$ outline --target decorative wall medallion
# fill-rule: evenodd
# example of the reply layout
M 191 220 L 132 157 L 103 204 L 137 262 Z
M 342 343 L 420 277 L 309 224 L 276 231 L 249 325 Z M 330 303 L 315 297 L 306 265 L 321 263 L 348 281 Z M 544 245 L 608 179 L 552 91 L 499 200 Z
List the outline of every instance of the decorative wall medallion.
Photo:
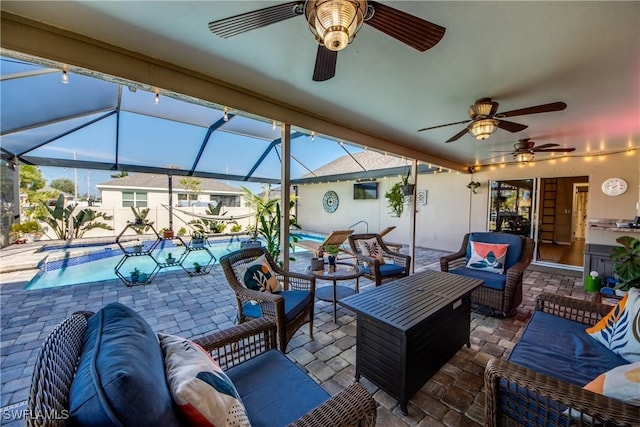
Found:
M 333 191 L 327 191 L 323 197 L 323 206 L 324 210 L 328 213 L 332 213 L 336 211 L 338 207 L 339 203 L 339 199 L 337 194 Z
M 622 194 L 626 192 L 627 188 L 627 183 L 624 179 L 618 178 L 609 178 L 603 182 L 602 186 L 602 190 L 606 195 L 613 196 L 617 196 Z

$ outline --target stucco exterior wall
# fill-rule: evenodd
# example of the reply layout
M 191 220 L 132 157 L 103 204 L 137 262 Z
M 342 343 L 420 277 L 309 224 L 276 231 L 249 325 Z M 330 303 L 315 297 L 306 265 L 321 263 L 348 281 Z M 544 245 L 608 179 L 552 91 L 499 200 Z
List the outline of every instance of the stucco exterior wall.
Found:
M 472 179 L 469 174 L 445 173 L 419 175 L 417 183 L 417 191 L 427 190 L 427 205 L 417 205 L 416 222 L 416 246 L 452 251 L 457 250 L 464 234 L 470 231 L 483 231 L 487 229 L 489 194 L 488 187 L 490 180 L 589 176 L 588 218 L 631 219 L 640 214 L 637 203 L 640 199 L 640 153 L 635 151 L 591 158 L 570 158 L 519 165 L 484 167 L 473 175 L 473 180 L 482 183 L 475 195 L 465 186 Z M 395 242 L 409 243 L 410 208 L 405 205 L 405 211 L 401 218 L 391 218 L 384 194 L 395 182 L 399 181 L 399 176 L 379 179 L 378 200 L 353 200 L 353 181 L 299 186 L 298 222 L 306 229 L 326 233 L 338 229 L 344 229 L 359 221 L 367 221 L 371 233 L 394 224 L 397 228 L 386 238 Z M 624 194 L 614 197 L 605 195 L 601 190 L 602 183 L 610 177 L 620 177 L 627 181 L 629 190 Z M 595 230 L 587 230 L 586 243 L 613 245 L 621 233 Z M 322 197 L 327 190 L 335 190 L 341 202 L 335 213 L 331 214 L 325 212 L 322 206 Z M 365 232 L 362 224 L 352 227 L 358 232 Z

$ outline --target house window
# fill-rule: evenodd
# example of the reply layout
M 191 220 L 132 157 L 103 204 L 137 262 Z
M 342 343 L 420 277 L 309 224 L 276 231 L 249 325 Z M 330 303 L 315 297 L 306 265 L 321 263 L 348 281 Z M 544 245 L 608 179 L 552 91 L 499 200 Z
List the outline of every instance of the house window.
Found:
M 240 197 L 236 195 L 210 195 L 210 202 L 215 202 L 215 207 L 220 203 L 226 207 L 240 207 Z
M 122 192 L 122 207 L 147 207 L 147 192 Z

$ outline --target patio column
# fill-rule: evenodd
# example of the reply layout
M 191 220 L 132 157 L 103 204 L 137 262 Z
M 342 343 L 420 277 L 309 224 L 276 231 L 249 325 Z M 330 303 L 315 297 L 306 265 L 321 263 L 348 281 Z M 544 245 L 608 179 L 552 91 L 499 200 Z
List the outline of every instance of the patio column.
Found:
M 411 267 L 411 273 L 415 273 L 415 254 L 416 256 L 415 245 L 416 221 L 417 207 L 416 198 L 418 173 L 417 172 L 418 163 L 416 159 L 413 159 L 411 167 L 411 171 L 412 181 L 414 185 L 413 193 L 410 199 L 411 207 L 411 211 L 409 229 L 410 239 L 409 250 L 409 254 L 412 258 Z
M 168 189 L 169 195 L 168 199 L 169 205 L 169 229 L 173 231 L 173 213 L 172 182 L 172 176 L 170 173 L 168 176 Z
M 289 270 L 289 241 L 290 219 L 290 212 L 289 208 L 290 202 L 290 155 L 291 151 L 290 147 L 291 139 L 291 125 L 283 123 L 281 127 L 281 155 L 282 159 L 281 164 L 281 216 L 280 220 L 281 228 L 280 232 L 281 240 L 281 254 L 284 270 Z

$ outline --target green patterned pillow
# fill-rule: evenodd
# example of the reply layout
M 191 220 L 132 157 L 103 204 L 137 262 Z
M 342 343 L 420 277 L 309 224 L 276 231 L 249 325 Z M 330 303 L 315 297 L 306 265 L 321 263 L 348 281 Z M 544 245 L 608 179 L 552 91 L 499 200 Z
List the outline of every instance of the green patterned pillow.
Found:
M 282 291 L 283 289 L 274 272 L 270 266 L 264 255 L 263 255 L 250 263 L 237 267 L 237 273 L 242 284 L 249 289 L 265 292 L 276 293 Z

